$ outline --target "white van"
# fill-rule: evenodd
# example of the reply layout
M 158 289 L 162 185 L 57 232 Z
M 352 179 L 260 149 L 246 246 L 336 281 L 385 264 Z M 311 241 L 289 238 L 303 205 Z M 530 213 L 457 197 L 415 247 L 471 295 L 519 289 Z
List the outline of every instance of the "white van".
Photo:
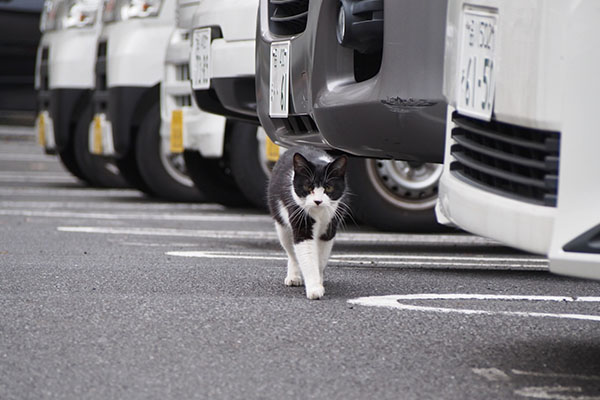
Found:
M 595 114 L 599 104 L 600 79 L 594 79 L 600 66 L 600 4 L 593 0 L 573 2 L 539 0 L 525 3 L 507 0 L 450 0 L 448 9 L 444 74 L 444 92 L 448 105 L 444 171 L 441 179 L 437 215 L 440 222 L 450 224 L 520 249 L 550 256 L 550 271 L 581 277 L 600 278 L 600 188 L 598 184 L 600 136 L 597 132 Z
M 185 4 L 191 10 L 194 3 L 192 16 L 180 20 L 191 33 L 192 46 L 190 62 L 190 76 L 195 99 L 199 107 L 205 111 L 226 116 L 228 120 L 225 134 L 222 160 L 234 179 L 239 189 L 250 203 L 260 208 L 266 209 L 266 189 L 270 166 L 277 159 L 280 149 L 267 139 L 265 132 L 260 128 L 256 110 L 255 71 L 255 44 L 258 0 L 223 0 L 212 2 L 181 0 L 180 5 Z
M 41 17 L 40 28 L 43 34 L 37 52 L 35 84 L 38 95 L 38 114 L 36 125 L 39 141 L 47 153 L 58 154 L 61 161 L 69 172 L 90 184 L 98 186 L 116 187 L 126 185 L 115 168 L 108 160 L 90 155 L 88 151 L 87 122 L 82 117 L 83 112 L 90 106 L 94 84 L 95 46 L 101 27 L 101 19 L 99 13 L 101 0 L 46 0 Z
M 167 49 L 165 61 L 165 72 L 160 91 L 161 126 L 160 131 L 164 149 L 168 149 L 169 153 L 168 157 L 183 157 L 187 173 L 191 179 L 206 196 L 208 200 L 229 206 L 246 206 L 247 201 L 238 188 L 230 172 L 224 151 L 225 143 L 226 119 L 221 116 L 205 112 L 199 109 L 194 99 L 190 80 L 189 65 L 191 46 L 191 22 L 195 7 L 199 4 L 199 0 L 178 0 L 176 13 L 177 29 L 172 33 Z
M 165 199 L 179 201 L 200 201 L 206 199 L 186 173 L 182 155 L 172 156 L 161 136 L 160 94 L 161 82 L 165 75 L 165 59 L 170 39 L 175 29 L 176 0 L 151 0 L 142 2 L 135 0 L 105 0 L 102 14 L 103 26 L 96 48 L 96 78 L 93 99 L 93 117 L 89 122 L 89 152 L 112 158 L 125 178 L 135 187 L 145 192 Z

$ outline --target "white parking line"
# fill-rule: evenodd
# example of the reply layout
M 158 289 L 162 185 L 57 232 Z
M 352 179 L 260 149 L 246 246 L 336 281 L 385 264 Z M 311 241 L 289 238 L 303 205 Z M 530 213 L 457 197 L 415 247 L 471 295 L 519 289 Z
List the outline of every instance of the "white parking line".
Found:
M 401 255 L 391 254 L 375 254 L 371 253 L 349 254 L 332 254 L 329 260 L 329 264 L 356 265 L 363 265 L 371 267 L 382 266 L 399 266 L 420 267 L 424 266 L 436 268 L 466 268 L 523 269 L 544 271 L 548 270 L 547 261 L 542 259 L 463 256 L 429 256 L 405 254 Z M 283 253 L 230 252 L 208 251 L 172 251 L 165 253 L 170 256 L 224 259 L 266 260 L 278 261 L 287 259 Z
M 41 188 L 18 187 L 12 188 L 0 188 L 0 195 L 5 196 L 37 196 L 45 198 L 54 196 L 83 197 L 87 198 L 94 197 L 116 197 L 139 198 L 143 198 L 144 196 L 141 192 L 131 189 L 86 189 L 62 188 L 43 189 Z
M 169 221 L 208 222 L 212 221 L 227 222 L 270 222 L 270 218 L 262 215 L 228 214 L 216 215 L 198 214 L 140 213 L 109 213 L 87 212 L 61 211 L 29 210 L 0 209 L 0 215 L 35 217 L 59 218 L 97 219 L 102 220 L 140 220 Z
M 421 306 L 408 304 L 404 301 L 413 300 L 473 300 L 534 301 L 549 301 L 554 302 L 558 301 L 577 302 L 600 302 L 600 297 L 579 297 L 557 296 L 506 296 L 475 294 L 417 294 L 415 295 L 395 295 L 364 297 L 347 300 L 351 304 L 372 307 L 379 307 L 409 311 L 429 312 L 450 314 L 451 313 L 470 315 L 478 315 L 522 317 L 537 317 L 546 318 L 569 319 L 592 321 L 600 322 L 600 315 L 573 314 L 557 313 L 548 313 L 521 311 L 494 311 L 475 309 Z
M 0 153 L 0 161 L 25 161 L 30 162 L 28 161 L 45 162 L 51 162 L 56 163 L 56 157 L 50 155 L 30 153 Z
M 32 183 L 66 183 L 79 182 L 78 178 L 65 174 L 61 174 L 41 172 L 9 172 L 5 171 L 0 173 L 0 181 L 3 182 Z
M 56 229 L 65 232 L 106 234 L 129 235 L 168 236 L 193 237 L 221 239 L 262 239 L 277 240 L 276 232 L 272 231 L 236 231 L 179 229 L 136 227 L 101 227 L 79 226 L 60 226 Z M 458 244 L 462 245 L 491 246 L 498 246 L 498 243 L 487 239 L 466 234 L 446 235 L 407 234 L 389 233 L 340 233 L 336 238 L 336 242 L 358 242 L 376 244 L 415 244 L 446 245 Z
M 173 211 L 177 210 L 198 211 L 225 211 L 226 207 L 218 204 L 210 203 L 155 203 L 149 202 L 131 201 L 125 202 L 87 201 L 67 202 L 42 200 L 36 201 L 22 200 L 0 201 L 0 208 L 17 209 L 24 209 L 28 210 L 33 209 L 58 209 L 62 210 L 69 209 L 83 209 L 88 210 L 92 209 L 111 210 L 164 210 Z

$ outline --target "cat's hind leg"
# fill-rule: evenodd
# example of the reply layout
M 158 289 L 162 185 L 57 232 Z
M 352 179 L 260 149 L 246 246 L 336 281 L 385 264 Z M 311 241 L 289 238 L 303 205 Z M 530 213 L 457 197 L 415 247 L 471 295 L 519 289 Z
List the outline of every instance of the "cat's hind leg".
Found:
M 286 286 L 303 286 L 303 280 L 299 267 L 293 244 L 293 235 L 291 229 L 276 222 L 275 225 L 278 238 L 288 257 L 287 270 L 287 274 L 284 282 Z

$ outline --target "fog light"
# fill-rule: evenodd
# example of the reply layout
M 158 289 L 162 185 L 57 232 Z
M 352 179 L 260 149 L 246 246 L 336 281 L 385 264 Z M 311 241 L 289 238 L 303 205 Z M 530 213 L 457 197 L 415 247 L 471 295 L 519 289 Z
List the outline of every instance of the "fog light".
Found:
M 372 53 L 380 50 L 383 46 L 383 0 L 341 0 L 339 4 L 339 11 L 337 20 L 336 33 L 337 39 L 339 44 L 345 47 L 351 48 L 361 53 Z

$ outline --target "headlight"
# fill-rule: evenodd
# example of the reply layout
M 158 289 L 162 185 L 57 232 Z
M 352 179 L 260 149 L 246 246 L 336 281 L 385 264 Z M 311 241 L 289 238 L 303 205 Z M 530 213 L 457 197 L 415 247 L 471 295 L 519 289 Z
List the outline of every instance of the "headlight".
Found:
M 76 27 L 81 27 L 93 25 L 96 19 L 96 15 L 100 4 L 100 0 L 69 0 L 67 3 L 67 10 L 64 25 L 65 28 Z
M 74 27 L 78 28 L 93 25 L 95 21 L 100 0 L 46 0 L 44 6 L 41 17 L 40 28 L 41 31 L 47 31 L 70 28 Z
M 133 18 L 142 18 L 155 16 L 159 13 L 162 2 L 162 0 L 104 0 L 103 17 L 103 22 L 111 22 Z
M 59 17 L 63 12 L 64 6 L 64 0 L 45 0 L 44 5 L 41 16 L 40 25 L 40 29 L 42 32 L 47 31 L 58 29 L 58 25 Z

